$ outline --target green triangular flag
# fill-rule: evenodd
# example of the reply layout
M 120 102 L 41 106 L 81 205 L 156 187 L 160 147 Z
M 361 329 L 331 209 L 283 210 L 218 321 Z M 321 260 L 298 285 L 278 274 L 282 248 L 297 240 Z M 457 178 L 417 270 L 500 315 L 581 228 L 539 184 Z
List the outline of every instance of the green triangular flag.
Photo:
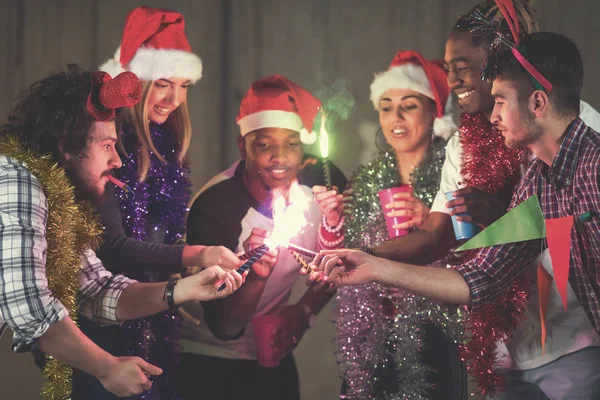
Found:
M 482 231 L 460 247 L 455 251 L 462 251 L 508 243 L 518 242 L 535 239 L 539 239 L 545 237 L 545 221 L 541 209 L 537 195 L 533 195 L 527 199 Z

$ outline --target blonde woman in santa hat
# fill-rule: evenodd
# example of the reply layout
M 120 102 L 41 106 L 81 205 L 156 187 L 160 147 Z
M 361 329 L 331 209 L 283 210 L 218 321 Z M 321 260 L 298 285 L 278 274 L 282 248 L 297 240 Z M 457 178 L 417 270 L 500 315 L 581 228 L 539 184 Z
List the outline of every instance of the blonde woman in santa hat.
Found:
M 225 246 L 235 252 L 248 250 L 262 244 L 268 232 L 276 229 L 273 217 L 273 202 L 285 198 L 286 210 L 283 218 L 305 219 L 307 224 L 288 241 L 316 252 L 324 247 L 319 239 L 323 215 L 314 201 L 311 189 L 314 179 L 309 172 L 312 166 L 304 167 L 303 144 L 316 140 L 313 124 L 322 103 L 306 90 L 283 76 L 275 75 L 254 82 L 241 103 L 237 122 L 240 128 L 238 144 L 242 160 L 212 180 L 193 201 L 188 218 L 187 239 L 189 243 L 206 243 Z M 185 399 L 206 399 L 237 400 L 241 399 L 290 400 L 299 399 L 298 375 L 292 352 L 314 322 L 315 317 L 333 295 L 309 289 L 296 304 L 288 304 L 292 287 L 300 276 L 300 265 L 284 248 L 277 252 L 269 252 L 253 266 L 245 284 L 239 290 L 239 295 L 227 301 L 185 305 L 184 310 L 202 322 L 196 324 L 185 320 L 182 332 L 181 366 L 178 371 L 178 388 Z M 276 322 L 267 329 L 257 331 L 261 326 L 266 328 L 265 315 Z M 339 180 L 332 173 L 333 183 L 343 188 L 346 179 Z M 258 346 L 256 340 L 263 338 L 265 346 Z M 261 348 L 272 354 L 266 359 Z M 322 167 L 317 171 L 322 175 Z
M 344 201 L 344 217 L 345 245 L 350 248 L 368 248 L 389 240 L 385 217 L 408 217 L 408 221 L 395 225 L 395 229 L 417 229 L 428 217 L 430 207 L 439 185 L 446 141 L 457 129 L 450 108 L 451 100 L 445 72 L 441 63 L 428 60 L 416 51 L 400 51 L 393 60 L 388 70 L 376 75 L 371 87 L 371 100 L 379 116 L 380 127 L 388 147 L 373 162 L 360 168 L 351 179 Z M 339 345 L 338 359 L 343 375 L 342 395 L 349 399 L 461 399 L 466 397 L 465 372 L 460 360 L 452 328 L 457 326 L 456 309 L 375 284 L 370 284 L 359 287 L 343 288 L 338 292 L 339 312 L 337 337 Z M 334 193 L 317 188 L 317 199 L 323 209 L 337 205 L 339 218 L 328 223 L 334 226 L 341 218 L 341 203 Z M 378 195 L 378 191 L 401 185 L 409 185 L 413 190 L 396 194 L 389 208 L 382 208 Z
M 191 187 L 186 156 L 191 137 L 191 127 L 187 104 L 187 89 L 201 78 L 202 66 L 200 58 L 192 52 L 184 31 L 184 19 L 181 14 L 170 11 L 139 6 L 127 16 L 121 44 L 114 57 L 98 68 L 114 76 L 123 71 L 133 71 L 143 82 L 142 100 L 135 106 L 124 110 L 117 120 L 120 132 L 123 166 L 115 175 L 129 187 L 127 192 L 111 185 L 106 202 L 99 210 L 105 227 L 104 243 L 98 254 L 109 270 L 124 273 L 135 279 L 149 282 L 170 280 L 165 292 L 165 302 L 176 296 L 177 280 L 170 275 L 182 272 L 186 267 L 219 265 L 228 269 L 236 268 L 240 262 L 231 251 L 219 246 L 185 246 L 180 243 L 183 236 Z M 102 328 L 81 316 L 80 323 L 83 331 L 99 345 L 114 354 L 139 356 L 160 366 L 164 371 L 162 375 L 153 379 L 152 388 L 141 395 L 145 399 L 173 399 L 177 397 L 173 383 L 173 377 L 177 359 L 179 318 L 174 306 L 169 311 L 146 318 L 125 323 L 120 327 Z M 111 399 L 116 398 L 101 387 L 97 379 L 79 371 L 74 372 L 73 399 Z

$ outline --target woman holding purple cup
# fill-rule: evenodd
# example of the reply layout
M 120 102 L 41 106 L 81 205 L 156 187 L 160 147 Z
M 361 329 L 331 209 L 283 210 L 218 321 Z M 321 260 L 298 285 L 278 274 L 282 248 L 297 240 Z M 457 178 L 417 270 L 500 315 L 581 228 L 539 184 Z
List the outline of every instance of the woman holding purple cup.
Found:
M 442 64 L 428 60 L 415 51 L 399 51 L 387 71 L 377 74 L 371 86 L 371 100 L 378 114 L 382 133 L 387 145 L 373 162 L 360 168 L 354 175 L 344 196 L 344 206 L 346 247 L 371 247 L 418 229 L 429 216 L 429 208 L 438 189 L 445 152 L 445 142 L 457 129 L 449 106 L 450 94 Z M 344 379 L 342 394 L 349 399 L 378 398 L 430 398 L 458 399 L 464 397 L 453 393 L 462 392 L 464 376 L 451 328 L 455 323 L 456 309 L 375 284 L 340 289 L 337 298 L 339 303 L 338 334 L 339 349 L 338 358 Z

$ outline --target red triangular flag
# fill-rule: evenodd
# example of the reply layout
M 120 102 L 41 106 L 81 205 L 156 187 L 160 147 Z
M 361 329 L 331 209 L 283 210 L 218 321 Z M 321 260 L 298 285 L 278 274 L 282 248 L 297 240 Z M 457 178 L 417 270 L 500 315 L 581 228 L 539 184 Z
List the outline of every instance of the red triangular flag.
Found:
M 558 291 L 562 299 L 565 310 L 567 309 L 567 285 L 569 276 L 570 258 L 570 239 L 571 229 L 574 221 L 573 216 L 553 219 L 546 219 L 546 237 L 549 251 L 552 262 L 552 266 Z
M 545 354 L 546 326 L 545 321 L 547 312 L 547 308 L 549 297 L 551 283 L 553 278 L 545 269 L 541 261 L 538 267 L 538 295 L 540 310 L 541 328 L 541 332 L 542 354 Z

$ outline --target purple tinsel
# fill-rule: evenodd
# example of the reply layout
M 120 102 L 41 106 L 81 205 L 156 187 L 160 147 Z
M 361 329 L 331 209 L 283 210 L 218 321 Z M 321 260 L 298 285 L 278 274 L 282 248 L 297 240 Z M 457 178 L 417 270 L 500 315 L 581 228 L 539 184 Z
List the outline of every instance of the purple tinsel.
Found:
M 189 180 L 189 168 L 187 163 L 182 164 L 178 162 L 178 144 L 175 135 L 165 127 L 151 122 L 150 127 L 152 139 L 156 148 L 167 162 L 162 162 L 151 152 L 151 165 L 145 182 L 139 182 L 137 138 L 130 126 L 124 126 L 121 138 L 128 153 L 127 158 L 123 160 L 123 166 L 118 172 L 118 178 L 133 188 L 136 196 L 127 199 L 125 192 L 119 191 L 117 195 L 120 200 L 124 228 L 127 235 L 138 240 L 151 240 L 154 233 L 164 233 L 163 244 L 175 244 L 183 238 L 189 199 L 191 194 L 191 184 Z M 174 378 L 177 365 L 178 344 L 181 321 L 176 312 L 168 311 L 148 317 L 125 322 L 122 329 L 130 340 L 128 355 L 138 356 L 163 369 L 162 375 L 151 378 L 153 388 L 133 398 L 148 400 L 152 399 L 171 400 L 180 399 L 175 390 Z M 138 280 L 149 282 L 163 281 L 168 278 L 168 271 L 148 270 L 146 266 L 143 270 L 133 268 L 125 271 L 125 275 Z

